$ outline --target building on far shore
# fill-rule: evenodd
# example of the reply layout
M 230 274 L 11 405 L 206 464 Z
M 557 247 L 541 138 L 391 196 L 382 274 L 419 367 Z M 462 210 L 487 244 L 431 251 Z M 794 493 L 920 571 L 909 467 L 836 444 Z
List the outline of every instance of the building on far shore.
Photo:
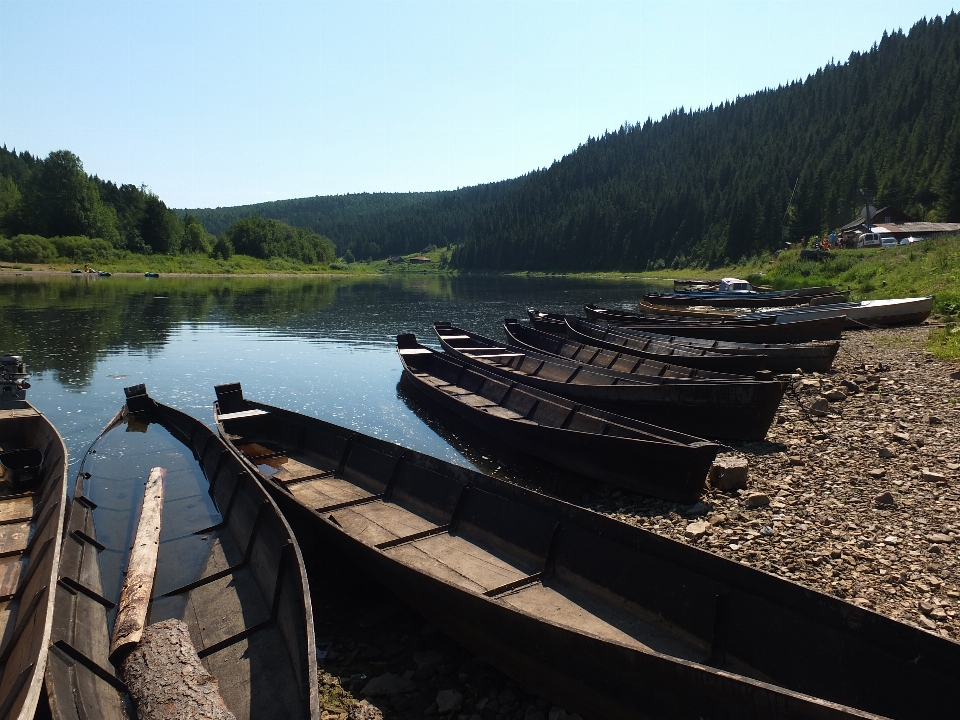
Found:
M 869 220 L 864 220 L 862 216 L 844 225 L 840 230 L 840 234 L 846 239 L 853 239 L 861 233 L 874 233 L 892 236 L 899 240 L 909 237 L 926 238 L 947 234 L 960 232 L 960 223 L 939 223 L 918 221 L 893 206 L 887 206 L 877 210 Z

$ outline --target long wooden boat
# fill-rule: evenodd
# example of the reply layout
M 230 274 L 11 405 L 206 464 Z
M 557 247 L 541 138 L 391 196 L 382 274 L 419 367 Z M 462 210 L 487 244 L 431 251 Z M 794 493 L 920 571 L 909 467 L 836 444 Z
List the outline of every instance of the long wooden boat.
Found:
M 839 316 L 846 316 L 846 329 L 855 329 L 896 325 L 919 324 L 928 318 L 933 308 L 934 295 L 921 297 L 878 300 L 868 300 L 857 302 L 828 304 L 815 307 L 796 308 L 777 312 L 775 323 L 793 323 L 797 318 L 810 319 L 835 318 Z
M 644 300 L 650 304 L 675 306 L 690 305 L 703 305 L 717 307 L 748 308 L 760 308 L 787 307 L 811 304 L 815 298 L 821 298 L 815 302 L 828 302 L 823 298 L 829 298 L 831 302 L 844 300 L 844 295 L 839 293 L 817 296 L 797 295 L 789 296 L 765 294 L 753 294 L 747 293 L 725 294 L 691 293 L 649 293 L 644 296 Z
M 26 400 L 27 374 L 20 356 L 2 356 L 0 360 L 0 718 L 33 719 L 41 695 L 53 617 L 54 593 L 60 556 L 66 504 L 67 450 L 60 435 L 52 423 Z
M 762 440 L 774 420 L 785 389 L 785 384 L 774 380 L 715 374 L 709 379 L 695 380 L 684 378 L 645 375 L 583 364 L 540 352 L 505 346 L 482 336 L 444 323 L 436 323 L 434 327 L 443 348 L 464 362 L 498 376 L 502 381 L 522 383 L 576 402 L 648 423 L 697 436 L 729 440 Z M 641 359 L 627 355 L 622 361 L 625 366 L 633 359 L 635 366 Z
M 398 335 L 398 353 L 404 369 L 402 380 L 438 409 L 458 417 L 492 438 L 559 468 L 590 478 L 678 502 L 696 502 L 702 493 L 708 472 L 721 446 L 695 436 L 589 406 L 495 373 L 481 366 L 472 366 L 464 360 L 420 345 L 413 334 Z
M 151 623 L 173 618 L 184 620 L 204 666 L 216 678 L 226 706 L 238 720 L 320 719 L 312 606 L 301 553 L 289 526 L 255 475 L 206 426 L 190 416 L 152 400 L 142 385 L 126 389 L 127 402 L 87 452 L 78 474 L 62 557 L 46 681 L 53 719 L 126 720 L 125 689 L 108 657 L 108 646 L 122 579 L 147 475 L 154 465 L 167 469 L 156 578 L 150 608 Z
M 672 306 L 654 305 L 642 299 L 638 301 L 638 309 L 644 316 L 665 317 L 675 317 L 720 320 L 727 320 L 742 317 L 742 313 L 735 310 L 708 310 L 699 308 L 695 306 Z
M 464 646 L 550 701 L 587 718 L 673 720 L 847 720 L 851 719 L 944 720 L 954 717 L 960 684 L 960 644 L 812 589 L 481 473 L 333 424 L 243 398 L 239 384 L 218 387 L 217 426 L 237 454 L 258 471 L 305 545 L 315 552 L 341 556 L 369 574 Z
M 584 314 L 587 319 L 615 324 L 640 324 L 645 323 L 684 324 L 695 321 L 681 315 L 669 316 L 651 316 L 646 314 L 630 312 L 622 309 L 603 307 L 590 303 L 584 305 Z M 695 318 L 696 324 L 730 326 L 744 326 L 767 325 L 775 322 L 777 316 L 770 314 L 763 314 L 747 315 L 733 313 L 718 317 Z
M 737 343 L 725 341 L 673 336 L 643 331 L 632 327 L 601 325 L 578 318 L 566 316 L 567 336 L 572 339 L 622 351 L 639 354 L 646 353 L 650 343 L 703 350 L 718 354 L 725 354 L 738 359 L 754 356 L 765 357 L 767 369 L 778 372 L 791 372 L 799 368 L 805 371 L 824 372 L 831 367 L 840 345 L 839 341 L 795 344 L 759 343 Z
M 634 342 L 630 353 L 656 361 L 716 372 L 732 374 L 750 374 L 767 369 L 767 356 L 750 353 L 735 355 L 730 353 L 718 352 L 686 343 L 672 342 L 667 337 L 662 340 L 651 340 L 642 348 Z M 546 313 L 532 309 L 528 309 L 531 324 L 537 329 L 609 349 L 622 350 L 613 343 L 597 342 L 573 335 L 566 316 L 553 313 Z
M 589 305 L 585 307 L 587 318 L 621 327 L 628 327 L 641 332 L 742 343 L 805 343 L 813 341 L 839 340 L 845 325 L 845 316 L 810 317 L 804 314 L 794 315 L 792 321 L 776 323 L 777 315 L 759 315 L 738 320 L 722 322 L 694 320 L 659 320 L 620 311 L 608 311 L 604 308 Z M 744 324 L 744 320 L 765 319 L 765 324 Z

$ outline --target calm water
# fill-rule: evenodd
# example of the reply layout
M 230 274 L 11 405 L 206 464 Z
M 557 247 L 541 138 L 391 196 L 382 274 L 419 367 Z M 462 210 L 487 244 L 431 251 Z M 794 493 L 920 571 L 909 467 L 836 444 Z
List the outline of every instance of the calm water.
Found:
M 503 317 L 524 317 L 527 306 L 578 313 L 585 302 L 633 308 L 638 298 L 653 286 L 633 281 L 422 276 L 366 279 L 215 278 L 39 278 L 0 277 L 0 353 L 22 355 L 33 374 L 28 398 L 55 423 L 68 444 L 72 468 L 123 402 L 123 387 L 143 382 L 153 397 L 211 423 L 215 384 L 240 380 L 248 397 L 328 420 L 462 464 L 476 466 L 481 456 L 438 427 L 397 389 L 402 370 L 395 352 L 395 335 L 412 331 L 426 344 L 439 348 L 431 323 L 443 319 L 501 340 Z

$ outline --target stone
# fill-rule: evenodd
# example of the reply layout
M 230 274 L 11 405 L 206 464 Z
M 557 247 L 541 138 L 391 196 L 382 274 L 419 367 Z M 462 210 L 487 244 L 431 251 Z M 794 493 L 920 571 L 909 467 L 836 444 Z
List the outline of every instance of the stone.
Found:
M 938 416 L 931 414 L 927 414 L 929 415 L 925 415 L 923 420 L 925 424 L 936 425 L 942 424 L 942 419 Z
M 787 457 L 787 465 L 793 467 L 800 467 L 806 465 L 805 461 L 801 458 L 797 457 Z
M 452 689 L 439 691 L 435 702 L 436 702 L 439 714 L 448 713 L 459 709 L 463 698 L 462 694 Z
M 814 416 L 822 417 L 826 415 L 829 409 L 829 403 L 826 399 L 821 397 L 822 398 L 818 398 L 809 405 L 808 410 Z
M 936 630 L 937 626 L 937 623 L 925 616 L 921 615 L 918 619 L 918 624 L 923 628 L 929 630 Z
M 371 704 L 368 701 L 364 700 L 348 708 L 347 720 L 383 720 L 383 715 L 379 708 Z
M 684 512 L 685 515 L 694 517 L 702 515 L 706 513 L 709 509 L 706 503 L 699 501 Z
M 849 395 L 853 395 L 857 394 L 860 390 L 859 386 L 856 382 L 848 380 L 841 380 L 841 385 L 847 389 Z
M 928 482 L 942 482 L 946 480 L 946 476 L 941 473 L 935 472 L 925 468 L 921 470 L 921 480 Z
M 928 599 L 923 599 L 919 601 L 918 606 L 921 612 L 926 615 L 929 615 L 937 606 L 932 600 Z
M 727 521 L 727 516 L 722 513 L 718 513 L 711 516 L 708 521 L 711 526 L 721 525 Z
M 757 508 L 766 506 L 770 504 L 770 499 L 768 495 L 758 492 L 751 493 L 747 493 L 741 498 L 747 508 Z
M 899 543 L 899 538 L 893 535 L 889 535 L 884 537 L 882 541 L 884 544 L 891 545 L 895 545 Z
M 892 448 L 888 447 L 881 447 L 879 450 L 879 455 L 881 458 L 888 459 L 896 457 L 896 452 Z
M 834 389 L 823 394 L 823 397 L 830 402 L 839 402 L 844 400 L 848 397 L 846 393 L 839 389 Z
M 702 520 L 688 524 L 685 529 L 685 536 L 692 539 L 696 539 L 704 536 L 711 525 L 707 522 Z
M 908 444 L 912 441 L 910 435 L 904 432 L 891 432 L 890 435 L 891 439 L 904 444 Z
M 874 478 L 882 478 L 886 474 L 886 470 L 879 468 L 875 468 L 867 471 L 868 475 Z
M 508 688 L 500 692 L 497 698 L 498 702 L 502 705 L 515 702 L 517 698 L 515 694 Z
M 373 678 L 361 689 L 361 694 L 365 696 L 384 696 L 402 693 L 413 692 L 416 688 L 411 678 L 406 676 L 393 673 L 387 673 Z
M 954 537 L 950 535 L 942 533 L 934 533 L 926 535 L 927 542 L 936 543 L 950 543 L 954 542 Z
M 746 488 L 748 480 L 748 463 L 746 459 L 735 457 L 718 457 L 711 468 L 709 475 L 710 484 L 715 488 L 721 490 L 730 490 Z
M 877 495 L 874 499 L 875 504 L 879 507 L 896 507 L 896 499 L 890 491 L 886 491 Z

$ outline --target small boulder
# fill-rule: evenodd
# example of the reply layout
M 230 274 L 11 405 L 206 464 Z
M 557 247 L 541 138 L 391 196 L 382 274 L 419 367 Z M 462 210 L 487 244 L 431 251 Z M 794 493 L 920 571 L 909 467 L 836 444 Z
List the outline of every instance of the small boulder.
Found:
M 882 478 L 886 474 L 886 470 L 879 468 L 875 468 L 867 471 L 867 474 L 874 478 Z
M 912 441 L 910 435 L 904 432 L 891 432 L 890 435 L 891 439 L 904 444 L 908 444 Z
M 935 472 L 925 468 L 921 470 L 921 480 L 929 482 L 942 482 L 946 480 L 946 476 L 944 474 Z
M 875 503 L 877 507 L 896 507 L 896 499 L 890 491 L 886 491 L 881 493 L 874 498 Z
M 746 488 L 748 481 L 748 463 L 745 458 L 733 457 L 719 457 L 715 461 L 710 471 L 709 476 L 710 483 L 714 488 L 722 490 L 730 490 Z
M 858 384 L 856 382 L 848 380 L 842 380 L 841 385 L 847 389 L 849 395 L 853 395 L 858 393 L 860 389 Z
M 927 541 L 933 543 L 941 543 L 945 544 L 954 542 L 954 537 L 950 535 L 943 533 L 932 533 L 925 536 Z
M 449 713 L 460 708 L 461 703 L 463 698 L 462 694 L 454 690 L 450 689 L 440 691 L 437 696 L 436 701 L 439 714 Z
M 378 708 L 365 700 L 351 706 L 348 711 L 347 720 L 383 720 L 382 712 Z
M 816 399 L 809 405 L 808 410 L 814 416 L 822 417 L 826 415 L 829 409 L 829 403 L 825 398 L 821 397 Z
M 692 539 L 696 539 L 704 536 L 709 528 L 710 527 L 710 523 L 701 520 L 688 524 L 685 529 L 685 536 Z
M 401 693 L 413 692 L 416 688 L 411 678 L 406 676 L 393 673 L 387 673 L 373 678 L 361 689 L 361 694 L 365 696 L 382 696 L 393 695 Z
M 837 402 L 845 400 L 847 396 L 846 393 L 839 389 L 833 389 L 823 394 L 823 397 L 830 402 Z
M 770 503 L 770 497 L 764 493 L 756 492 L 748 493 L 742 496 L 742 500 L 747 508 L 755 508 L 768 506 Z
M 881 458 L 888 459 L 896 457 L 896 452 L 892 448 L 888 447 L 881 447 L 879 450 L 879 455 Z

